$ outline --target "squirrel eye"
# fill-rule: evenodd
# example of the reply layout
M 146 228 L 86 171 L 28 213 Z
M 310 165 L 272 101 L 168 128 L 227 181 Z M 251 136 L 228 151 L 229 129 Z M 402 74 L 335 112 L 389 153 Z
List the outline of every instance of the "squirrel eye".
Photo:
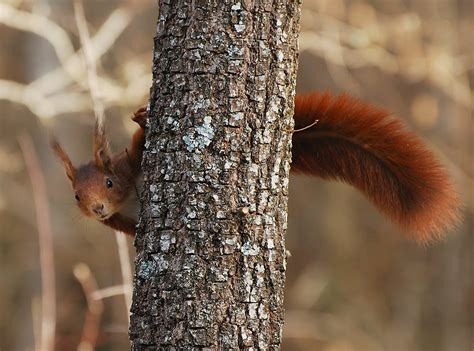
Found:
M 107 178 L 106 183 L 107 188 L 111 188 L 113 185 L 113 183 L 111 179 L 109 178 Z
M 79 194 L 75 194 L 75 199 L 78 201 L 80 201 L 80 199 L 78 195 Z

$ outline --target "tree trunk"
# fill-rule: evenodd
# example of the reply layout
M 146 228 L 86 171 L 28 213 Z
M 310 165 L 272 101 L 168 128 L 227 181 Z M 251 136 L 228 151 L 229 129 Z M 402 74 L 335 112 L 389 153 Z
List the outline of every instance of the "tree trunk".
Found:
M 178 349 L 236 349 L 240 348 L 275 349 L 280 348 L 283 319 L 283 291 L 285 279 L 285 235 L 287 223 L 287 198 L 293 105 L 297 64 L 297 39 L 299 27 L 300 2 L 293 0 L 244 0 L 240 1 L 160 0 L 159 14 L 153 64 L 153 83 L 150 99 L 150 117 L 143 163 L 144 175 L 143 204 L 135 244 L 137 252 L 130 334 L 133 350 Z

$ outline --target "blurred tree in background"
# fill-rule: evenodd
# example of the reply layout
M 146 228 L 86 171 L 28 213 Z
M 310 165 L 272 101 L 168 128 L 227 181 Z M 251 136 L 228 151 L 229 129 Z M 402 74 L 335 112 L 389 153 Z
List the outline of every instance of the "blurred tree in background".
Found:
M 290 183 L 289 230 L 286 244 L 293 255 L 288 261 L 286 296 L 286 319 L 283 350 L 348 351 L 352 350 L 461 351 L 472 349 L 474 322 L 474 240 L 472 234 L 473 189 L 472 134 L 474 66 L 473 62 L 474 3 L 469 0 L 369 0 L 307 0 L 303 3 L 298 90 L 328 89 L 338 92 L 344 91 L 392 110 L 427 140 L 449 169 L 466 204 L 463 224 L 442 242 L 424 249 L 406 241 L 359 193 L 345 185 L 293 176 Z M 83 162 L 91 157 L 93 115 L 81 45 L 72 2 L 55 0 L 0 0 L 0 243 L 0 349 L 5 350 L 33 350 L 39 342 L 42 323 L 40 302 L 42 297 L 38 226 L 33 198 L 37 188 L 32 187 L 27 165 L 28 159 L 20 147 L 20 135 L 30 135 L 46 182 L 52 229 L 56 284 L 56 350 L 70 350 L 95 344 L 97 350 L 123 350 L 129 347 L 127 332 L 129 286 L 124 247 L 109 230 L 92 220 L 81 218 L 67 180 L 48 147 L 48 134 L 57 135 L 75 162 Z M 156 23 L 156 4 L 145 1 L 88 1 L 83 2 L 98 70 L 101 99 L 106 108 L 108 132 L 114 150 L 126 145 L 134 126 L 129 120 L 130 113 L 146 101 L 151 83 L 152 42 Z

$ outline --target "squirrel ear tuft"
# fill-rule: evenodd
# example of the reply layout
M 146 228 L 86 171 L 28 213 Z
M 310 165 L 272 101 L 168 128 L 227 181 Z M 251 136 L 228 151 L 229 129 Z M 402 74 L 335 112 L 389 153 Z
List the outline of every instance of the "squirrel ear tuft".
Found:
M 112 172 L 112 163 L 107 146 L 103 146 L 105 147 L 100 147 L 95 149 L 94 152 L 95 162 L 98 167 L 102 170 Z
M 93 149 L 94 155 L 95 163 L 101 170 L 105 170 L 111 172 L 112 170 L 112 165 L 111 158 L 109 150 L 108 143 L 105 133 L 105 127 L 97 121 L 94 128 L 94 151 Z
M 62 163 L 67 175 L 72 184 L 74 181 L 76 172 L 76 168 L 73 166 L 71 161 L 69 157 L 65 152 L 57 141 L 57 140 L 53 138 L 50 143 L 51 147 L 55 153 Z

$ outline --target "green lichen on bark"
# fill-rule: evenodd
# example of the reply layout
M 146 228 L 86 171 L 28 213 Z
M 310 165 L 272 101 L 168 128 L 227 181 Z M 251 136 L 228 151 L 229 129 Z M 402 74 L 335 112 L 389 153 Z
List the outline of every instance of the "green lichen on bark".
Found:
M 178 349 L 276 349 L 280 348 L 283 319 L 283 292 L 285 277 L 285 235 L 287 223 L 287 202 L 293 101 L 295 88 L 300 2 L 291 0 L 229 1 L 161 0 L 160 5 L 153 64 L 153 85 L 150 98 L 150 117 L 143 163 L 144 175 L 143 205 L 136 241 L 137 256 L 130 333 L 133 350 Z

